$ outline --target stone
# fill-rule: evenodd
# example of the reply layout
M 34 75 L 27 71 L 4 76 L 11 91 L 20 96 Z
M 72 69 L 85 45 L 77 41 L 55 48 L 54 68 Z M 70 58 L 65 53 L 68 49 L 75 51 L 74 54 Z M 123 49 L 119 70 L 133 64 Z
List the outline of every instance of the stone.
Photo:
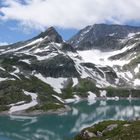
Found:
M 130 124 L 125 124 L 122 126 L 126 127 L 130 126 Z
M 94 133 L 90 132 L 87 130 L 85 131 L 81 134 L 81 135 L 84 140 L 88 140 L 94 137 L 96 137 L 98 136 Z
M 88 136 L 91 138 L 96 137 L 98 136 L 94 133 L 90 132 L 88 132 Z
M 102 132 L 98 131 L 97 130 L 97 135 L 98 137 L 102 137 L 103 136 Z
M 111 131 L 119 126 L 117 125 L 119 124 L 112 124 L 108 126 L 107 126 L 106 130 Z

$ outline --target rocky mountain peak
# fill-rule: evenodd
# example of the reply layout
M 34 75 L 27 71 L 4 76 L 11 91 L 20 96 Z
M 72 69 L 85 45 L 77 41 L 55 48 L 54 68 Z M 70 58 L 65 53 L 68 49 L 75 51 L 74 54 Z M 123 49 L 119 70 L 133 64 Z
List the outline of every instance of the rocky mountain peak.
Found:
M 62 43 L 63 41 L 62 37 L 61 37 L 54 27 L 49 27 L 47 30 L 39 34 L 36 38 L 42 38 L 49 37 L 50 41 L 57 43 Z
M 107 50 L 118 49 L 122 48 L 122 44 L 120 42 L 121 39 L 124 39 L 130 35 L 128 34 L 133 34 L 139 32 L 140 32 L 140 27 L 136 27 L 125 25 L 117 25 L 99 24 L 93 24 L 95 25 L 88 26 L 81 30 L 74 36 L 68 41 L 68 42 L 76 48 L 82 50 L 92 49 Z

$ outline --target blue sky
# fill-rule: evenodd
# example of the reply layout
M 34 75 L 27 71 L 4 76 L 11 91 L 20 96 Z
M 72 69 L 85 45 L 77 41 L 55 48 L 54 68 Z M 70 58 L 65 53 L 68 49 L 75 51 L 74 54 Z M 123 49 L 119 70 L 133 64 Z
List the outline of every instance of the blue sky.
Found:
M 52 25 L 48 26 L 47 26 L 42 29 L 26 27 L 21 26 L 19 21 L 11 19 L 5 20 L 1 20 L 0 18 L 0 43 L 5 43 L 3 44 L 8 43 L 8 44 L 10 43 L 14 43 L 19 41 L 23 41 L 31 38 L 37 35 L 41 32 L 47 30 L 47 28 L 51 26 Z M 70 28 L 65 28 L 54 26 L 55 28 L 58 32 L 63 38 L 64 40 L 68 40 L 71 37 L 78 32 L 78 29 Z M 0 1 L 0 7 L 3 7 L 3 2 Z M 1 13 L 0 11 L 0 15 L 3 15 L 2 11 Z M 20 1 L 23 2 L 25 4 L 23 1 L 23 0 Z
M 29 39 L 35 36 L 41 32 L 43 30 L 31 29 L 26 29 L 24 32 L 21 26 L 20 25 L 19 26 L 17 21 L 9 20 L 11 21 L 8 21 L 0 23 L 0 42 L 3 42 L 12 43 L 20 41 Z M 65 40 L 69 39 L 72 36 L 79 30 L 75 29 L 66 29 L 55 27 L 56 29 L 63 38 Z M 44 28 L 43 32 L 45 30 Z M 47 30 L 47 27 L 46 28 Z
M 140 22 L 140 8 L 139 0 L 69 0 L 71 1 L 63 0 L 0 0 L 0 43 L 2 42 L 13 43 L 19 41 L 25 40 L 34 37 L 42 31 L 46 30 L 49 26 L 54 26 L 56 29 L 65 40 L 69 39 L 72 36 L 80 29 L 88 25 L 92 25 L 96 23 L 122 24 L 128 25 L 139 26 Z

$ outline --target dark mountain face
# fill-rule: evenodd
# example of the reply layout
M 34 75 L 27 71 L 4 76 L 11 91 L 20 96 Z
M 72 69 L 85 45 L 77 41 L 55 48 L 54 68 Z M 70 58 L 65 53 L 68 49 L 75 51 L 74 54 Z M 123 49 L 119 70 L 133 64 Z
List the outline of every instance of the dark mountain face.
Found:
M 105 50 L 119 49 L 123 47 L 121 40 L 125 38 L 131 34 L 138 32 L 140 32 L 140 27 L 136 27 L 120 25 L 114 25 L 98 24 L 94 24 L 96 25 L 86 27 L 80 31 L 73 37 L 68 41 L 69 43 L 79 50 L 83 50 L 94 49 Z
M 103 24 L 99 25 L 88 26 L 80 32 L 69 41 L 70 43 L 63 41 L 62 37 L 58 34 L 56 30 L 52 27 L 32 39 L 6 46 L 0 46 L 0 111 L 7 111 L 10 113 L 15 113 L 21 109 L 23 104 L 32 105 L 23 109 L 30 111 L 37 110 L 41 110 L 45 111 L 49 109 L 65 108 L 64 104 L 68 101 L 66 100 L 70 98 L 75 101 L 81 98 L 87 97 L 90 99 L 92 95 L 99 97 L 127 97 L 131 94 L 132 97 L 140 97 L 139 91 L 140 89 L 140 37 L 139 28 L 135 27 L 114 25 L 106 25 Z M 100 50 L 94 50 L 94 48 L 99 49 L 105 50 L 104 52 Z M 118 49 L 111 52 L 109 51 L 112 49 Z M 108 48 L 109 52 L 105 52 Z

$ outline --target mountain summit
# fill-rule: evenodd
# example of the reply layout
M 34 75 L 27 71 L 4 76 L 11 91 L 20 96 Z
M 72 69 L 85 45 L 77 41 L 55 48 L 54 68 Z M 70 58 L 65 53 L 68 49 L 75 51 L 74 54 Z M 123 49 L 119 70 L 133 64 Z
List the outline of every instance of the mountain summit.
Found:
M 42 38 L 49 37 L 50 41 L 58 43 L 62 43 L 63 41 L 62 37 L 61 37 L 55 29 L 54 27 L 51 27 L 49 28 L 45 31 L 40 34 L 36 37 L 34 38 Z
M 80 50 L 96 49 L 103 50 L 110 50 L 119 49 L 122 47 L 121 40 L 135 33 L 140 32 L 140 27 L 136 27 L 124 25 L 116 25 L 98 24 L 93 24 L 95 25 L 85 27 L 85 28 L 79 31 L 76 35 L 71 38 L 68 42 L 76 48 Z

